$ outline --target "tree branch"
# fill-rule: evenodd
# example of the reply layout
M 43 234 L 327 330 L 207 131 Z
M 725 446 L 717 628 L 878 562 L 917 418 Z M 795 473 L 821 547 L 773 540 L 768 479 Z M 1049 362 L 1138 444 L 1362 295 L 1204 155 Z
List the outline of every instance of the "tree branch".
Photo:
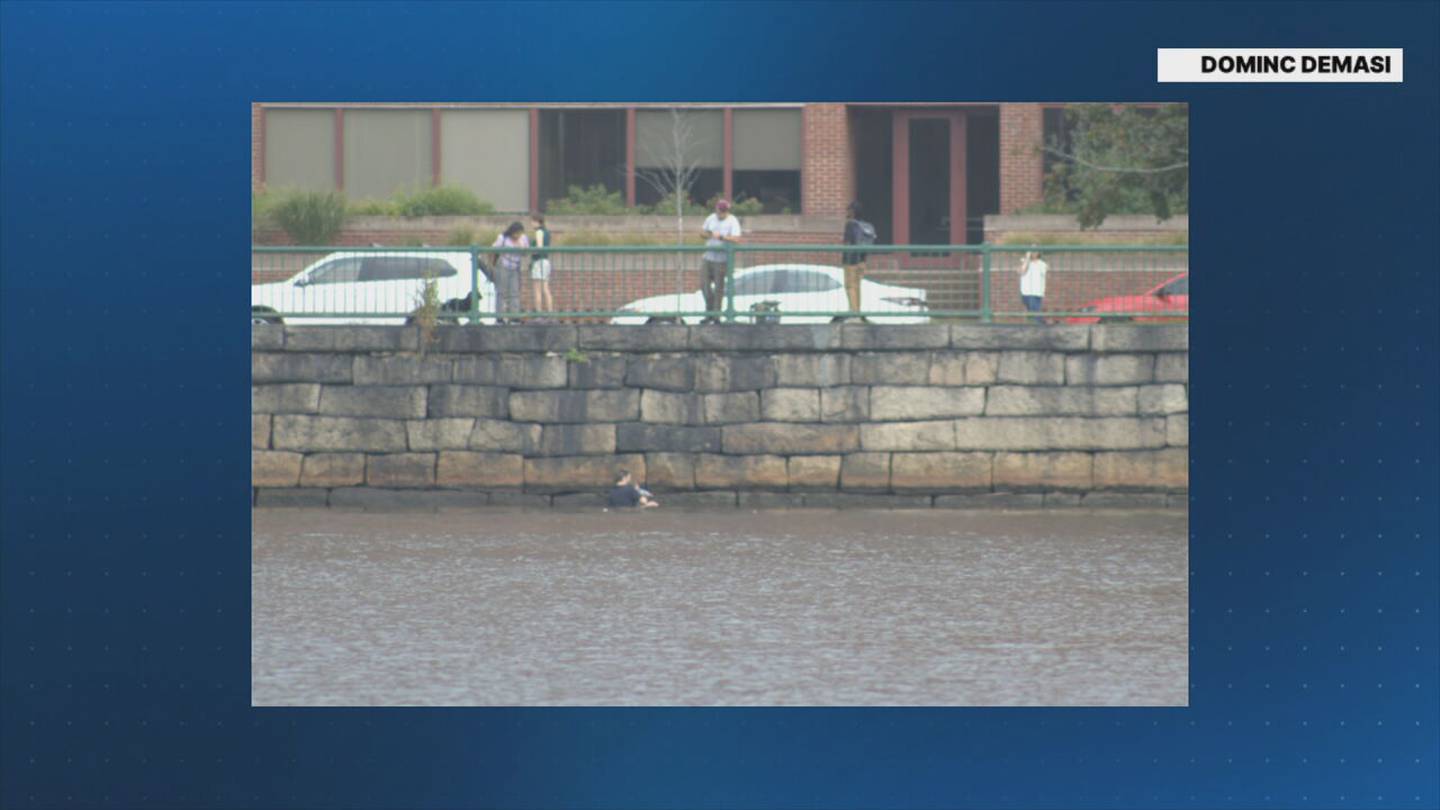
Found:
M 1050 147 L 1042 147 L 1042 151 L 1093 170 L 1115 173 L 1130 174 L 1156 174 L 1188 168 L 1188 161 L 1155 168 L 1129 167 L 1115 167 L 1098 165 L 1081 158 Z

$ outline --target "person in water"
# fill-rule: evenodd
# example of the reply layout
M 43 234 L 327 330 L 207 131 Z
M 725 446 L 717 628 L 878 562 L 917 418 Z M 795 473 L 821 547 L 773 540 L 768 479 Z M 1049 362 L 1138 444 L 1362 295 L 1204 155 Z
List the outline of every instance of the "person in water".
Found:
M 608 495 L 607 502 L 608 506 L 619 508 L 652 508 L 660 506 L 654 499 L 653 494 L 635 484 L 631 473 L 627 470 L 621 470 L 617 482 Z

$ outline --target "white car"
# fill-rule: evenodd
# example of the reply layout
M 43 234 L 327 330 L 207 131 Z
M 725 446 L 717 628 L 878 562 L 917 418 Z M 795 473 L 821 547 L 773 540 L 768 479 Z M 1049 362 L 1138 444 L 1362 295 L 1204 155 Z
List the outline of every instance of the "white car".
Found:
M 387 252 L 332 252 L 286 281 L 252 285 L 252 323 L 329 324 L 406 324 L 407 314 L 419 308 L 426 278 L 434 278 L 444 312 L 468 313 L 471 288 L 471 255 L 467 252 Z M 481 311 L 494 313 L 495 297 L 492 284 L 481 274 Z
M 737 270 L 734 277 L 737 322 L 824 323 L 834 319 L 830 314 L 789 315 L 785 313 L 841 313 L 849 310 L 842 267 L 801 264 L 772 264 Z M 925 290 L 887 285 L 862 278 L 861 287 L 861 307 L 864 312 L 897 314 L 875 319 L 882 323 L 923 323 L 929 321 Z M 611 319 L 614 324 L 639 324 L 672 319 L 675 312 L 693 313 L 705 311 L 703 293 L 697 291 L 653 296 L 628 303 L 619 310 L 628 314 Z M 682 320 L 686 323 L 698 323 L 704 316 L 686 314 Z

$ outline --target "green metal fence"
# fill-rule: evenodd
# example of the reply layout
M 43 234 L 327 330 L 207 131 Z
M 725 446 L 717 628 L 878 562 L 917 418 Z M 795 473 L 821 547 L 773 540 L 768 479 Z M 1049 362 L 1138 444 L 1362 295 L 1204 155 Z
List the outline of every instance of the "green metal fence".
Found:
M 1104 321 L 1146 322 L 1188 320 L 1188 246 L 1048 245 L 873 246 L 744 244 L 715 249 L 698 246 L 548 246 L 548 277 L 533 248 L 499 249 L 476 246 L 443 248 L 255 247 L 252 251 L 252 320 L 294 323 L 403 323 L 433 308 L 442 320 L 480 324 L 531 319 L 555 319 L 632 324 L 661 322 L 820 323 L 855 317 L 886 324 L 943 321 L 1089 323 Z

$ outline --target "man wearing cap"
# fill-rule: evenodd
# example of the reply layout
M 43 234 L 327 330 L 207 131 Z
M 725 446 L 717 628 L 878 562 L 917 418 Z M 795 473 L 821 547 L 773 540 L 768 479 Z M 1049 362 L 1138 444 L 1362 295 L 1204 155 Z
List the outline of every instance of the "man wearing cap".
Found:
M 713 313 L 721 310 L 724 295 L 727 266 L 726 243 L 739 243 L 741 235 L 741 228 L 738 219 L 730 214 L 730 202 L 722 198 L 715 204 L 715 212 L 707 217 L 702 228 L 709 249 L 704 253 L 702 265 L 702 294 L 705 300 L 706 310 Z M 718 319 L 712 315 L 706 317 L 701 323 L 715 323 Z

